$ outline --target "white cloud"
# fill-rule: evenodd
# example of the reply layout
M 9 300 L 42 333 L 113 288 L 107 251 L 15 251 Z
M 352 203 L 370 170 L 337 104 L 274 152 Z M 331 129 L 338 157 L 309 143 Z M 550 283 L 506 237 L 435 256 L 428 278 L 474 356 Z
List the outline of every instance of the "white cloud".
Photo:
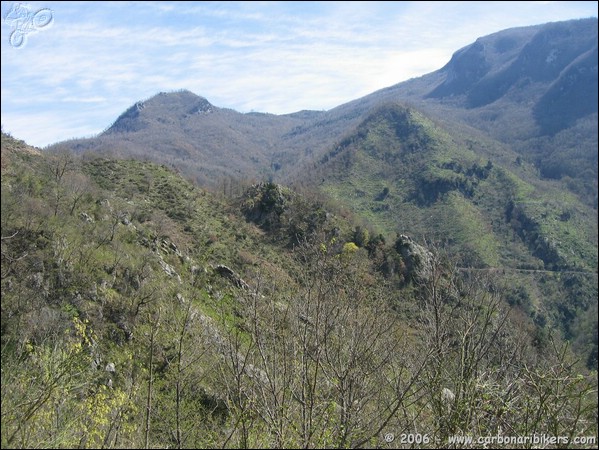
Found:
M 7 117 L 2 113 L 2 123 L 3 131 L 7 132 L 16 138 L 25 140 L 28 144 L 42 148 L 52 143 L 73 138 L 86 137 L 94 136 L 103 130 L 104 127 L 98 127 L 90 124 L 84 119 L 79 118 L 77 113 L 58 114 L 54 112 L 47 112 L 41 113 L 29 112 L 25 114 L 12 114 Z
M 98 96 L 94 96 L 96 97 L 66 97 L 62 99 L 63 102 L 84 103 L 104 103 L 108 101 L 106 98 Z

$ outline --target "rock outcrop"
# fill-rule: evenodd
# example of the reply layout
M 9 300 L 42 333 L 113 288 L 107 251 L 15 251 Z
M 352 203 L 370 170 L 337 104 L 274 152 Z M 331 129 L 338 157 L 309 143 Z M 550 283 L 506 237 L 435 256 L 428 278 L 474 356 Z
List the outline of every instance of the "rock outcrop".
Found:
M 408 280 L 417 281 L 424 281 L 429 279 L 432 275 L 433 265 L 432 254 L 424 247 L 418 244 L 408 236 L 404 235 L 400 235 L 396 241 L 395 248 L 400 255 L 405 266 L 404 275 Z

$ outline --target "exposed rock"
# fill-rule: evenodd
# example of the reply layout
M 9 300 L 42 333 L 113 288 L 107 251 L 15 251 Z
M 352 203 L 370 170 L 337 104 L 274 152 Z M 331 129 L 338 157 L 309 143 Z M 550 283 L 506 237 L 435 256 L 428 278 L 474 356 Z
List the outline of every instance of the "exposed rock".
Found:
M 127 216 L 126 213 L 120 213 L 119 215 L 120 221 L 123 225 L 127 226 L 132 225 L 132 224 L 130 220 Z
M 268 377 L 265 371 L 257 367 L 250 363 L 245 365 L 245 372 L 248 376 L 250 378 L 264 385 L 268 385 L 269 381 Z
M 442 403 L 445 407 L 446 411 L 448 414 L 450 413 L 455 401 L 455 394 L 451 390 L 447 388 L 443 388 L 441 391 L 441 401 Z
M 432 260 L 432 254 L 427 249 L 413 241 L 409 236 L 404 235 L 400 235 L 395 244 L 396 251 L 400 254 L 405 266 L 405 273 L 406 279 L 410 279 L 416 281 L 424 281 L 430 278 L 432 274 L 432 269 L 433 265 Z
M 227 279 L 233 283 L 237 287 L 243 289 L 249 290 L 249 286 L 238 274 L 228 267 L 224 265 L 217 265 L 214 269 L 219 275 Z
M 441 399 L 442 399 L 444 403 L 452 403 L 455 399 L 455 395 L 451 390 L 447 388 L 443 388 L 441 392 Z
M 200 98 L 200 100 L 189 110 L 189 114 L 209 114 L 214 112 L 214 108 L 213 105 L 204 98 Z
M 181 284 L 182 281 L 179 275 L 172 266 L 167 263 L 160 257 L 159 259 L 159 263 L 166 274 L 173 277 L 176 277 Z
M 175 243 L 171 242 L 169 242 L 168 246 L 171 251 L 181 259 L 184 257 L 178 248 Z
M 137 102 L 118 117 L 112 126 L 106 131 L 107 133 L 124 132 L 132 132 L 141 130 L 144 124 L 140 120 L 140 113 L 145 107 L 145 102 Z
M 80 216 L 80 219 L 84 221 L 89 223 L 93 223 L 94 221 L 94 219 L 88 214 L 84 212 L 81 212 L 79 216 Z

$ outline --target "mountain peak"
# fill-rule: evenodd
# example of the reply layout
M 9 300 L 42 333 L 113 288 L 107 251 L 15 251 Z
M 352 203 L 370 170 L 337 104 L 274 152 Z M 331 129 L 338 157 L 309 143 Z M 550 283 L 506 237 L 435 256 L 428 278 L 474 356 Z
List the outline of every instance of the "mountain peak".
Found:
M 162 104 L 171 102 L 175 103 L 179 103 L 194 102 L 200 100 L 208 101 L 207 99 L 192 92 L 186 89 L 174 91 L 168 92 L 161 92 L 149 98 L 146 102 L 150 103 L 157 102 Z
M 142 130 L 148 127 L 149 123 L 156 120 L 160 122 L 164 121 L 166 117 L 182 119 L 191 115 L 198 114 L 211 114 L 216 108 L 206 98 L 199 96 L 188 90 L 181 90 L 170 92 L 161 92 L 144 101 L 138 101 L 123 113 L 105 133 L 133 132 Z

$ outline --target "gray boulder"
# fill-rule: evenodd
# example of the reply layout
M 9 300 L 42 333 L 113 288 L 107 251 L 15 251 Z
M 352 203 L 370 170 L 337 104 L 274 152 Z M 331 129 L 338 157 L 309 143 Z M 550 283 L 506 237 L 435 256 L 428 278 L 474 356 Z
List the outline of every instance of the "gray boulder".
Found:
M 395 249 L 400 255 L 405 265 L 404 274 L 406 278 L 417 282 L 429 280 L 432 275 L 433 269 L 433 257 L 432 253 L 422 246 L 418 244 L 411 238 L 405 235 L 400 235 L 395 244 Z

